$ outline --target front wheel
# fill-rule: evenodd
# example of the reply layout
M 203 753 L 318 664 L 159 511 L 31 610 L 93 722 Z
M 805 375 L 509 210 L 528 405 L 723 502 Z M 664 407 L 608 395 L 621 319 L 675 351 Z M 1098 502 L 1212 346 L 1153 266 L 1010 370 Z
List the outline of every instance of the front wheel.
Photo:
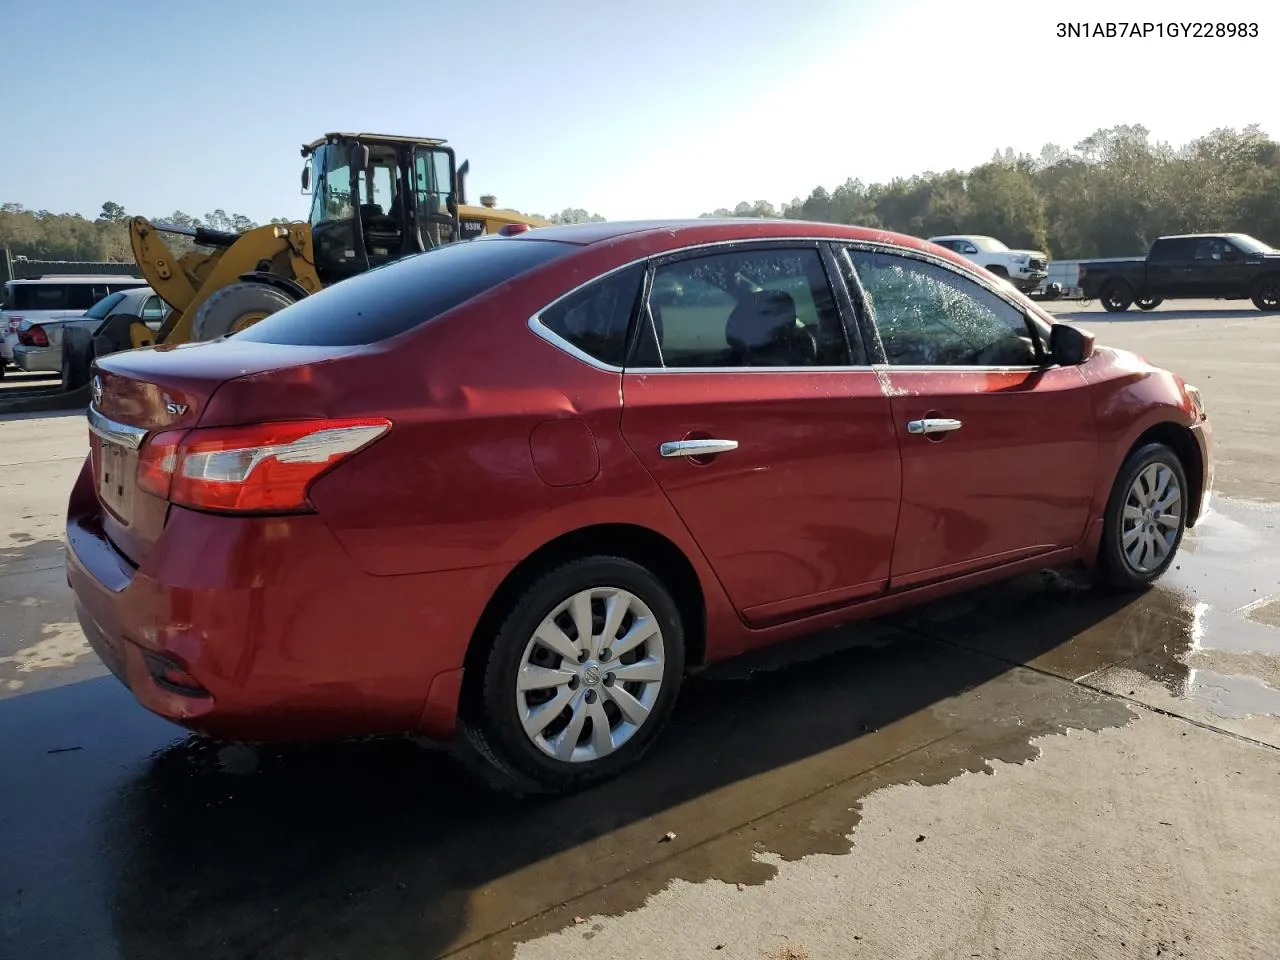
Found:
M 1104 519 L 1104 528 L 1099 559 L 1099 573 L 1104 584 L 1122 590 L 1138 590 L 1157 580 L 1173 562 L 1182 539 L 1187 517 L 1189 489 L 1184 469 L 1175 452 L 1164 444 L 1150 443 L 1133 452 L 1119 471 L 1111 492 Z
M 684 671 L 684 634 L 681 614 L 669 591 L 653 573 L 628 559 L 595 555 L 570 562 L 543 574 L 515 598 L 487 653 L 478 688 L 467 692 L 460 723 L 465 748 L 485 763 L 481 771 L 496 788 L 532 793 L 567 792 L 613 777 L 639 760 L 660 733 L 671 711 Z
M 1265 312 L 1274 312 L 1280 309 L 1280 278 L 1268 277 L 1259 281 L 1252 290 L 1251 298 L 1256 308 Z

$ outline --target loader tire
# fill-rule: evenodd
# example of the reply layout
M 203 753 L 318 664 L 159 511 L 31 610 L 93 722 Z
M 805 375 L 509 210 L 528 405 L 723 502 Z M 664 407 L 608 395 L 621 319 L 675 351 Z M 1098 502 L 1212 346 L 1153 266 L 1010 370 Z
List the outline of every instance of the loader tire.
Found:
M 295 300 L 279 288 L 256 282 L 237 282 L 229 285 L 211 294 L 197 310 L 192 326 L 192 341 L 213 340 L 245 328 L 292 304 Z

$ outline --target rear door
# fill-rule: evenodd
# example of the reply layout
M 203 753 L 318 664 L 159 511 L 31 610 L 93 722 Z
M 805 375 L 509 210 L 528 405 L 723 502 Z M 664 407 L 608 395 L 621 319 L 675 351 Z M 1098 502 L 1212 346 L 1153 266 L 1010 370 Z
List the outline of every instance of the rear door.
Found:
M 1146 277 L 1147 287 L 1154 296 L 1161 298 L 1175 298 L 1202 295 L 1199 291 L 1199 285 L 1205 283 L 1205 278 L 1196 272 L 1195 241 L 1189 238 L 1172 237 L 1159 239 L 1152 244 L 1146 263 Z
M 888 401 L 857 340 L 848 338 L 839 303 L 844 289 L 832 277 L 834 262 L 819 243 L 772 243 L 709 248 L 656 261 L 637 352 L 624 373 L 622 429 L 625 439 L 671 501 L 703 551 L 733 603 L 747 621 L 759 625 L 885 590 L 897 516 L 901 469 Z
M 1097 467 L 1097 445 L 1093 414 L 1080 369 L 1047 366 L 1041 361 L 1042 335 L 1011 301 L 948 264 L 901 251 L 852 244 L 844 250 L 851 282 L 858 290 L 891 403 L 893 423 L 902 456 L 902 503 L 891 567 L 891 588 L 907 587 L 987 568 L 1078 543 L 1085 531 Z

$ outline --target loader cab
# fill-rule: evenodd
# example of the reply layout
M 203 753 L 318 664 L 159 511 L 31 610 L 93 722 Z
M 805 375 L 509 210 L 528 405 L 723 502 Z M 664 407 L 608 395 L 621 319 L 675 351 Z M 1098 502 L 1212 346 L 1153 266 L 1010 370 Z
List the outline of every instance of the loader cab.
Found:
M 453 150 L 438 140 L 333 134 L 304 148 L 303 192 L 311 192 L 310 222 L 319 279 L 327 285 L 387 263 L 446 244 L 458 239 L 458 173 Z

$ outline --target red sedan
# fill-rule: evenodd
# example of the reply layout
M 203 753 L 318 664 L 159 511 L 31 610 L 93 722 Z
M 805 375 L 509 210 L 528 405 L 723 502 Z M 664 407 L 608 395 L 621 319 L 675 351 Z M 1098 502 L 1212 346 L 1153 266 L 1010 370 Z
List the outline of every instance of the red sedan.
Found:
M 568 790 L 615 774 L 638 759 L 661 732 L 687 668 L 1034 569 L 1083 562 L 1109 585 L 1137 589 L 1161 576 L 1205 506 L 1212 484 L 1210 429 L 1196 388 L 1131 354 L 1102 347 L 951 251 L 885 232 L 813 223 L 700 220 L 560 227 L 458 243 L 344 281 L 220 342 L 122 352 L 97 362 L 89 417 L 92 451 L 69 498 L 67 569 L 85 632 L 100 657 L 150 711 L 213 737 L 258 740 L 410 731 L 471 744 L 501 778 L 527 789 Z

